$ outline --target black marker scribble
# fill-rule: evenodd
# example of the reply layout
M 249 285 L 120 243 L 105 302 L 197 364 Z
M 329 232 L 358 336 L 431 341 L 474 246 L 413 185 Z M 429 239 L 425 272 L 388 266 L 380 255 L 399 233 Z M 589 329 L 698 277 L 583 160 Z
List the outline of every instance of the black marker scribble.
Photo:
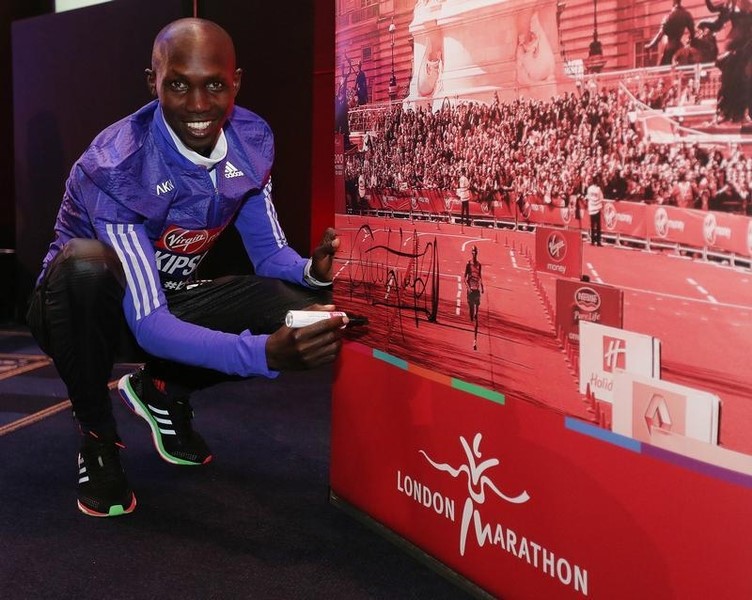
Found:
M 386 242 L 378 241 L 370 225 L 362 225 L 358 231 L 350 254 L 349 287 L 350 298 L 359 297 L 373 305 L 396 309 L 400 327 L 404 312 L 409 311 L 418 326 L 421 317 L 430 322 L 436 322 L 439 300 L 439 264 L 437 242 L 435 237 L 421 248 L 421 239 L 415 230 L 412 235 L 412 251 L 402 251 L 405 237 L 401 227 L 397 235 L 392 229 L 385 232 Z

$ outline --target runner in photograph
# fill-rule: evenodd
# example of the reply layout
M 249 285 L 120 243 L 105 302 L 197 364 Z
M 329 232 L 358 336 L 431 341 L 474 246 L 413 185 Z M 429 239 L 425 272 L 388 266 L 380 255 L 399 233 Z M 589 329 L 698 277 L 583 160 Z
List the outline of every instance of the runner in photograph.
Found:
M 477 246 L 473 246 L 471 253 L 473 257 L 467 261 L 464 276 L 470 319 L 474 324 L 474 330 L 473 349 L 477 351 L 478 317 L 481 295 L 484 291 L 482 275 L 482 266 L 477 257 L 478 253 Z

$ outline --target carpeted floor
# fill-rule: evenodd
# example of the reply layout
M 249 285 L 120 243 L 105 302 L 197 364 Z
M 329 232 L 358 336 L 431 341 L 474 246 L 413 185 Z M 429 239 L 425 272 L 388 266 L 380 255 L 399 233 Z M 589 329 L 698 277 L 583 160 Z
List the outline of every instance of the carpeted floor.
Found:
M 0 598 L 7 599 L 129 599 L 456 599 L 468 597 L 464 592 L 358 521 L 331 505 L 328 496 L 331 371 L 283 374 L 276 382 L 260 379 L 219 385 L 194 397 L 195 425 L 211 446 L 216 460 L 204 467 L 177 467 L 161 461 L 152 447 L 147 426 L 125 408 L 112 392 L 121 435 L 127 447 L 120 456 L 140 504 L 132 515 L 108 519 L 87 518 L 75 509 L 77 436 L 63 388 L 54 371 L 23 330 L 0 332 Z M 130 367 L 122 365 L 114 375 Z

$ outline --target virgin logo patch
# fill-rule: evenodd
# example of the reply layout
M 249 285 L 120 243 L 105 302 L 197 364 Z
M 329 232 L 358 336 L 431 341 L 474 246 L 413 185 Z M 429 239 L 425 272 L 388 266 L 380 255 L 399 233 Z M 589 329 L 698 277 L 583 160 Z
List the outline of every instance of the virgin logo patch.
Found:
M 204 250 L 212 245 L 214 241 L 221 231 L 221 229 L 208 230 L 204 229 L 200 230 L 189 230 L 173 226 L 167 228 L 159 241 L 157 245 L 171 252 L 181 254 L 195 254 Z
M 565 258 L 567 247 L 565 238 L 560 233 L 553 233 L 548 237 L 547 244 L 547 248 L 550 258 L 555 261 L 560 262 Z

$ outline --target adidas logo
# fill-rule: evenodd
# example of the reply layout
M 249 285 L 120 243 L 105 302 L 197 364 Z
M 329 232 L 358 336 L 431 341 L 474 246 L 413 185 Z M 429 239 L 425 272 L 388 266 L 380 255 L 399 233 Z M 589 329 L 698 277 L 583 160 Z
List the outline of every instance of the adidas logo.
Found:
M 240 170 L 236 168 L 233 164 L 227 161 L 224 169 L 224 174 L 225 178 L 233 178 L 237 177 L 244 176 L 244 173 Z

